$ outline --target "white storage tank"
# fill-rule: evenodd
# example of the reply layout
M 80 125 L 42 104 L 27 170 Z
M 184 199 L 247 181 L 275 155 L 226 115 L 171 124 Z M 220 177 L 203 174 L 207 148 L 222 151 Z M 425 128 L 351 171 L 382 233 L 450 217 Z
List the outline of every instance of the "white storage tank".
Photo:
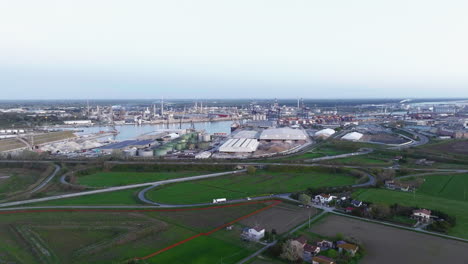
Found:
M 137 155 L 137 149 L 133 148 L 133 149 L 124 150 L 123 153 L 125 157 L 133 157 Z
M 205 142 L 210 142 L 211 140 L 211 135 L 209 134 L 203 134 L 203 136 L 202 141 Z
M 138 156 L 143 157 L 152 157 L 154 155 L 154 151 L 151 149 L 139 149 L 138 152 Z

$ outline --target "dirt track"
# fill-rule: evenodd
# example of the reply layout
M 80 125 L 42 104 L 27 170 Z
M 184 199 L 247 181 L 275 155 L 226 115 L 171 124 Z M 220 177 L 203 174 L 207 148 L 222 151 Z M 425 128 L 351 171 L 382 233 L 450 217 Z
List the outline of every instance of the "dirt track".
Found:
M 361 241 L 366 249 L 367 254 L 361 263 L 364 264 L 392 264 L 396 263 L 403 264 L 410 264 L 419 263 L 432 264 L 447 263 L 468 264 L 468 243 L 460 242 L 437 237 L 371 223 L 340 216 L 331 215 L 312 227 L 311 231 L 318 234 L 326 236 L 333 236 L 339 233 L 356 238 Z

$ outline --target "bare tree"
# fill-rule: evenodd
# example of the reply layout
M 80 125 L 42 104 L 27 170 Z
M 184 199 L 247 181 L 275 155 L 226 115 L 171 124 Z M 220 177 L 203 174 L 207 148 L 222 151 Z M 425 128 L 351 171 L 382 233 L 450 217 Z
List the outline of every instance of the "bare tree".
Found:
M 292 262 L 294 262 L 298 261 L 303 258 L 303 248 L 299 241 L 293 240 L 288 240 L 283 245 L 281 257 L 282 258 Z
M 304 194 L 300 194 L 299 197 L 299 201 L 304 205 L 309 205 L 311 201 L 311 197 L 308 195 Z

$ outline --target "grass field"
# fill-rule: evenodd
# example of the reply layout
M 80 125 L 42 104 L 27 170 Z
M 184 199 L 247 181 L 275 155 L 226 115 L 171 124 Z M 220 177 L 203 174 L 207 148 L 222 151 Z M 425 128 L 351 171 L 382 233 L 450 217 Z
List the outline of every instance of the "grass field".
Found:
M 421 193 L 444 198 L 463 201 L 468 201 L 468 174 L 455 174 L 451 175 L 433 175 L 424 177 L 425 181 L 417 191 Z
M 277 162 L 278 160 L 285 161 L 296 161 L 312 159 L 321 157 L 338 155 L 353 152 L 358 150 L 344 149 L 337 148 L 330 146 L 325 146 L 323 147 L 319 147 L 315 149 L 305 153 L 298 155 L 288 157 L 284 158 L 275 159 L 274 161 Z
M 239 246 L 234 243 L 231 243 L 211 237 L 202 236 L 171 250 L 164 252 L 161 254 L 146 261 L 149 263 L 190 263 L 195 264 L 218 263 L 236 263 L 247 256 L 252 253 L 253 250 Z M 224 233 L 229 231 L 220 231 Z M 253 244 L 246 244 L 249 245 Z
M 381 203 L 390 205 L 396 203 L 408 206 L 412 206 L 441 211 L 454 216 L 457 218 L 456 226 L 450 230 L 449 234 L 455 236 L 466 238 L 468 238 L 468 202 L 457 200 L 455 200 L 423 193 L 422 191 L 415 194 L 411 193 L 381 189 L 362 189 L 357 191 L 353 195 L 353 197 L 360 200 L 377 203 Z
M 180 183 L 160 187 L 147 193 L 148 198 L 162 203 L 179 204 L 187 204 L 211 202 L 215 198 L 222 198 L 233 199 L 273 194 L 278 193 L 285 193 L 304 190 L 309 187 L 321 187 L 342 186 L 354 184 L 358 180 L 354 177 L 345 173 L 319 172 L 288 172 L 266 171 L 261 170 L 254 175 L 247 174 L 228 176 L 211 179 Z
M 134 184 L 157 181 L 165 180 L 169 179 L 186 177 L 207 174 L 212 173 L 207 171 L 169 171 L 167 172 L 99 172 L 81 176 L 77 177 L 77 183 L 81 185 L 95 187 L 108 187 L 126 185 Z
M 132 205 L 141 204 L 137 197 L 138 192 L 142 190 L 142 188 L 137 188 L 135 189 L 130 189 L 111 192 L 100 193 L 91 195 L 87 195 L 78 197 L 68 198 L 35 203 L 24 205 L 27 206 L 57 206 L 80 205 Z
M 35 184 L 42 179 L 48 176 L 53 171 L 53 167 L 47 167 L 43 166 L 45 167 L 40 169 L 22 168 L 0 168 L 0 176 L 3 178 L 0 178 L 0 200 L 12 198 L 16 196 L 24 193 Z
M 234 207 L 218 208 L 185 212 L 190 218 L 180 222 L 178 212 L 139 212 L 135 211 L 123 212 L 44 212 L 9 214 L 3 214 L 0 218 L 0 263 L 124 263 L 136 257 L 144 257 L 202 232 L 213 229 L 254 211 L 265 206 L 265 204 L 247 204 Z M 202 236 L 157 255 L 141 261 L 138 263 L 235 263 L 259 249 L 262 245 L 241 241 L 240 236 L 241 225 L 235 224 L 237 229 L 229 231 L 222 229 L 207 236 Z M 209 214 L 211 221 L 203 221 Z

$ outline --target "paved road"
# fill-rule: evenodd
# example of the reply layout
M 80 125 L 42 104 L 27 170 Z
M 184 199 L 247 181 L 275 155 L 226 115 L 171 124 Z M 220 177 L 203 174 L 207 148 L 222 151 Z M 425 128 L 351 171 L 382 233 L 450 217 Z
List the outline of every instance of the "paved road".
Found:
M 401 130 L 411 134 L 419 139 L 418 141 L 414 140 L 409 144 L 398 146 L 392 147 L 388 149 L 391 149 L 397 150 L 420 146 L 428 143 L 429 142 L 429 138 L 426 136 L 416 132 L 412 130 L 402 128 Z
M 232 174 L 241 173 L 245 172 L 247 170 L 239 170 L 235 171 L 225 172 L 204 175 L 181 178 L 160 181 L 129 185 L 113 187 L 103 189 L 67 194 L 60 195 L 41 198 L 19 201 L 4 203 L 0 204 L 0 207 L 16 206 L 20 205 L 53 200 L 82 196 L 115 191 L 136 188 L 148 186 L 153 185 L 157 185 L 188 181 L 203 179 L 207 178 L 216 177 Z
M 326 160 L 330 160 L 335 159 L 344 158 L 361 155 L 364 155 L 372 153 L 375 150 L 368 148 L 366 148 L 361 151 L 350 153 L 343 154 L 330 156 L 321 157 L 305 160 L 303 161 L 306 162 L 316 162 Z
M 139 192 L 138 195 L 139 200 L 145 203 L 157 206 L 170 208 L 177 207 L 194 207 L 212 205 L 212 203 L 183 204 L 176 205 L 172 204 L 164 204 L 160 203 L 150 200 L 146 197 L 146 193 L 154 188 L 155 188 L 163 184 L 155 184 L 148 187 Z M 248 200 L 247 198 L 229 200 L 223 203 L 233 203 L 244 202 L 249 200 L 261 200 L 275 198 L 279 198 L 288 200 L 297 201 L 290 198 L 291 193 L 287 193 L 283 194 L 275 194 L 267 196 L 250 197 Z M 364 183 L 351 185 L 350 187 L 356 188 L 373 186 L 376 184 L 376 180 L 374 176 L 366 172 L 366 176 L 368 177 L 368 181 Z
M 62 168 L 58 165 L 55 165 L 55 168 L 52 174 L 48 177 L 39 185 L 32 190 L 31 193 L 34 193 L 40 190 L 46 186 L 56 175 L 60 170 Z
M 394 179 L 402 179 L 414 177 L 419 177 L 433 175 L 437 175 L 443 173 L 441 172 L 445 172 L 447 174 L 453 174 L 468 173 L 468 170 L 451 170 L 449 171 L 445 170 L 437 170 L 435 171 L 423 173 L 414 174 L 397 177 Z

